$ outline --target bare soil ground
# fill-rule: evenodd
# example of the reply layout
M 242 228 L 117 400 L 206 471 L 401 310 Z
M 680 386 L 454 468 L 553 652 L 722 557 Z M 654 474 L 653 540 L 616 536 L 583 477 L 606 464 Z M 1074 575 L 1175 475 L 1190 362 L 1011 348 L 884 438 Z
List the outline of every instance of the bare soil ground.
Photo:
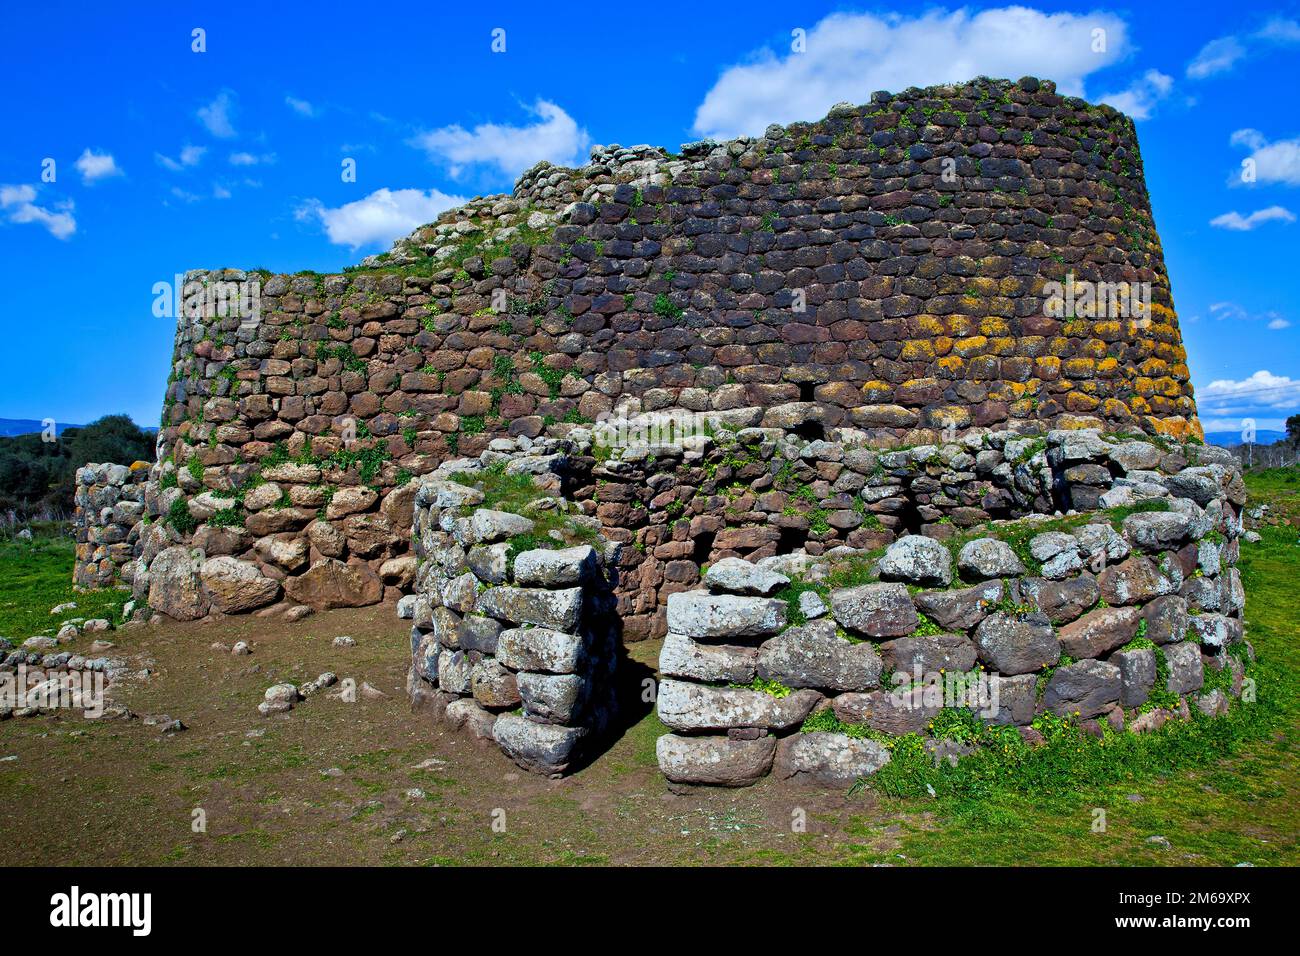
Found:
M 116 631 L 114 652 L 152 675 L 118 684 L 110 695 L 138 715 L 132 720 L 86 720 L 77 712 L 0 722 L 0 862 L 10 865 L 509 864 L 584 863 L 641 864 L 895 860 L 902 825 L 898 814 L 875 815 L 873 795 L 827 792 L 770 781 L 742 791 L 703 790 L 682 797 L 669 793 L 655 765 L 654 740 L 665 730 L 649 712 L 592 763 L 564 780 L 546 780 L 518 769 L 496 748 L 409 711 L 404 685 L 409 639 L 390 606 L 320 613 L 295 624 L 244 617 L 204 624 L 168 624 Z M 388 696 L 348 703 L 321 693 L 286 714 L 264 719 L 255 709 L 266 687 L 282 679 L 299 684 L 326 670 L 376 687 Z M 162 713 L 180 719 L 188 729 L 165 735 L 139 718 Z M 653 667 L 660 645 L 650 642 L 631 646 L 632 659 Z M 254 646 L 252 656 L 233 656 L 209 645 L 242 640 Z M 206 833 L 192 829 L 196 809 L 206 815 Z M 354 636 L 356 647 L 333 647 L 334 636 Z M 798 819 L 806 818 L 806 832 L 795 832 Z

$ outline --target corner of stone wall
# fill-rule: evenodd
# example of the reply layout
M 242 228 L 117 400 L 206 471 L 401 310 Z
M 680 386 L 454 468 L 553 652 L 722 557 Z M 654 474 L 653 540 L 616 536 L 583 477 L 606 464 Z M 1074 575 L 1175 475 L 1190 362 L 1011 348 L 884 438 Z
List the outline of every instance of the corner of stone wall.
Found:
M 578 513 L 559 493 L 567 463 L 568 442 L 523 440 L 528 447 L 515 452 L 489 451 L 480 459 L 450 461 L 421 483 L 415 496 L 414 541 L 419 563 L 414 594 L 401 600 L 398 613 L 412 619 L 409 688 L 413 708 L 428 711 L 482 739 L 493 739 L 509 757 L 526 770 L 554 777 L 571 771 L 597 747 L 616 710 L 615 676 L 621 643 L 613 593 L 620 546 L 601 537 L 597 522 Z M 485 506 L 484 492 L 473 485 L 485 471 L 536 485 L 536 498 L 513 512 Z M 494 446 L 515 446 L 511 440 L 498 439 Z

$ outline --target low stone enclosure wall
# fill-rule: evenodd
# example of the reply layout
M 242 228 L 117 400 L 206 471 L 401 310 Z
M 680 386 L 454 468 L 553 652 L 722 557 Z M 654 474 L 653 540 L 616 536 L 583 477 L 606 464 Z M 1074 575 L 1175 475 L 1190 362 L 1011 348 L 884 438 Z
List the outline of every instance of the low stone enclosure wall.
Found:
M 605 450 L 582 428 L 563 439 L 497 440 L 480 457 L 447 463 L 420 485 L 416 498 L 417 595 L 403 604 L 413 618 L 411 698 L 496 741 L 523 767 L 553 774 L 569 770 L 576 742 L 597 747 L 604 711 L 565 729 L 582 699 L 611 704 L 618 629 L 629 621 L 616 608 L 646 597 L 627 555 L 678 542 L 672 578 L 654 591 L 666 614 L 656 708 L 672 732 L 657 744 L 661 769 L 672 785 L 753 783 L 771 771 L 828 785 L 848 784 L 887 763 L 891 736 L 920 733 L 937 758 L 961 756 L 964 747 L 944 736 L 945 724 L 960 718 L 1017 728 L 1032 743 L 1041 714 L 1141 733 L 1191 709 L 1219 715 L 1241 691 L 1245 657 L 1242 584 L 1236 568 L 1245 488 L 1231 456 L 1218 449 L 1087 431 L 1030 436 L 991 432 L 950 444 L 881 452 L 852 441 L 802 438 L 794 431 L 714 423 L 709 431 L 670 445 Z M 601 494 L 616 478 L 648 516 L 634 531 L 613 526 Z M 751 499 L 732 538 L 705 529 L 729 507 L 719 484 Z M 556 675 L 571 673 L 562 711 L 555 711 Z M 806 479 L 792 494 L 772 489 L 778 477 Z M 598 627 L 576 615 L 588 607 L 602 616 Z M 731 480 L 749 467 L 756 472 L 742 485 Z M 754 511 L 763 495 L 781 496 Z
M 78 469 L 75 476 L 74 509 L 75 556 L 74 584 L 80 587 L 95 588 L 112 586 L 120 582 L 122 569 L 135 559 L 141 519 L 145 516 L 145 483 L 149 474 L 148 463 L 136 462 L 130 466 L 92 463 Z

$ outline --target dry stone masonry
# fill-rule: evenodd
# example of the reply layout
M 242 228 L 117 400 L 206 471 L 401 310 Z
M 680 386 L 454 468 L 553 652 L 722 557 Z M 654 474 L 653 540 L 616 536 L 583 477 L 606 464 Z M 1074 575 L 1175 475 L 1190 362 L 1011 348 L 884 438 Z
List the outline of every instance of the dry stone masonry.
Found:
M 1051 431 L 1044 442 L 1049 481 L 1071 491 L 1072 477 L 1093 483 L 1116 468 L 1112 487 L 1099 494 L 1104 510 L 988 523 L 942 540 L 908 533 L 882 549 L 863 550 L 841 545 L 815 555 L 805 549 L 748 561 L 728 556 L 706 567 L 700 588 L 672 593 L 667 600 L 667 632 L 660 658 L 659 718 L 674 732 L 658 740 L 659 766 L 672 785 L 749 786 L 770 772 L 831 786 L 847 786 L 888 764 L 892 738 L 920 734 L 936 759 L 956 759 L 970 750 L 938 729 L 955 714 L 1017 728 L 1028 743 L 1042 739 L 1032 723 L 1044 712 L 1076 721 L 1099 735 L 1102 721 L 1115 730 L 1148 731 L 1194 707 L 1208 715 L 1223 714 L 1242 688 L 1245 661 L 1254 656 L 1243 635 L 1244 591 L 1236 567 L 1245 490 L 1232 457 L 1223 449 L 1151 447 L 1164 471 L 1122 467 L 1143 462 L 1130 440 L 1111 444 L 1094 432 Z
M 520 449 L 513 440 L 499 439 L 480 458 L 449 461 L 420 485 L 415 500 L 415 550 L 420 562 L 414 596 L 403 599 L 398 612 L 413 619 L 408 687 L 415 709 L 426 709 L 482 739 L 492 739 L 523 769 L 555 776 L 569 770 L 605 731 L 616 706 L 614 683 L 619 637 L 611 587 L 620 547 L 599 537 L 595 520 L 569 512 L 573 505 L 559 495 L 572 443 L 555 440 L 524 440 Z M 517 514 L 499 509 L 476 485 L 482 483 L 489 493 L 503 482 L 525 493 Z
M 394 602 L 411 622 L 411 702 L 499 746 L 523 768 L 550 775 L 572 772 L 610 732 L 622 644 L 662 637 L 659 764 L 672 786 L 749 784 L 770 773 L 839 786 L 880 769 L 899 735 L 922 734 L 936 760 L 961 758 L 963 747 L 939 729 L 959 712 L 1032 735 L 1040 714 L 1143 731 L 1193 707 L 1219 714 L 1242 686 L 1244 595 L 1235 569 L 1245 492 L 1231 456 L 1205 446 L 1132 121 L 1110 108 L 1059 95 L 1047 80 L 986 80 L 872 96 L 869 103 L 727 143 L 597 148 L 579 170 L 538 164 L 507 195 L 476 198 L 338 276 L 229 270 L 188 274 L 187 288 L 240 307 L 186 309 L 178 322 L 155 464 L 147 472 L 93 464 L 78 475 L 78 584 L 126 583 L 148 611 L 183 620 L 250 612 L 297 617 L 316 609 Z M 934 702 L 935 672 L 945 693 L 997 690 L 994 705 L 961 708 Z

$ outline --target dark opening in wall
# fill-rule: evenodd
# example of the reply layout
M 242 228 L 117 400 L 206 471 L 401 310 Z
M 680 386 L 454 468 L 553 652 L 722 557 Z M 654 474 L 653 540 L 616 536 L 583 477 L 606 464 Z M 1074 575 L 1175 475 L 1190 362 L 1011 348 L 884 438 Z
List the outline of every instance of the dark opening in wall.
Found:
M 805 421 L 799 425 L 794 429 L 795 433 L 801 438 L 809 441 L 816 440 L 824 440 L 826 436 L 824 427 L 821 422 L 811 421 Z
M 807 531 L 795 528 L 782 527 L 778 530 L 780 535 L 776 547 L 776 554 L 785 555 L 803 549 L 807 541 Z
M 799 400 L 802 402 L 811 402 L 815 401 L 815 384 L 811 382 L 803 382 L 798 383 L 799 393 Z
M 905 505 L 894 514 L 900 520 L 900 526 L 897 530 L 897 536 L 901 537 L 908 534 L 920 534 L 924 523 L 915 502 L 909 494 L 905 499 Z

